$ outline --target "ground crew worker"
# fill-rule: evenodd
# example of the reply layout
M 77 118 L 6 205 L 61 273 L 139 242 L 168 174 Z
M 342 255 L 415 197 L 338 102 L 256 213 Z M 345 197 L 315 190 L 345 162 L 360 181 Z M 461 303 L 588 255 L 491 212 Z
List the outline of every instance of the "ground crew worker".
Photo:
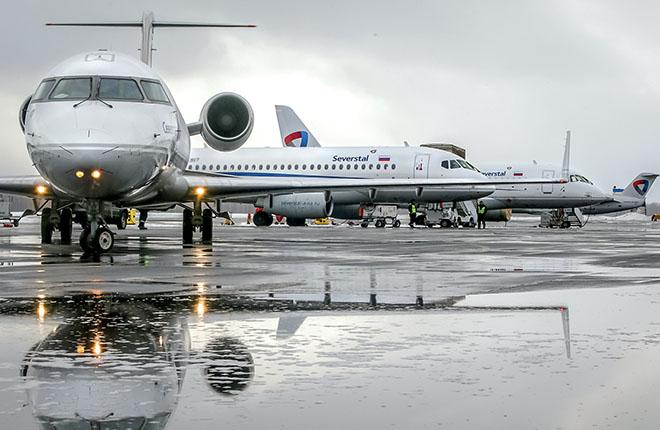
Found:
M 145 230 L 147 229 L 146 224 L 145 226 L 147 220 L 148 214 L 148 210 L 144 209 L 140 209 L 139 214 L 139 223 L 138 228 L 141 230 Z
M 408 207 L 409 214 L 410 220 L 409 224 L 412 229 L 413 227 L 414 229 L 416 220 L 417 214 L 417 207 L 415 201 L 411 201 L 411 202 Z
M 484 201 L 480 201 L 477 207 L 478 223 L 478 229 L 484 228 L 485 229 L 486 228 L 485 217 L 487 212 L 487 208 L 483 202 Z

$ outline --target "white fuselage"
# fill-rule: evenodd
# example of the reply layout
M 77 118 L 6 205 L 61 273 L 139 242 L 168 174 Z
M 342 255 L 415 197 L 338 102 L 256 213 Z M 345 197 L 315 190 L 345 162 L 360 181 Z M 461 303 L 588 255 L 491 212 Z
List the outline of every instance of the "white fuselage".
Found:
M 160 176 L 177 169 L 183 170 L 189 157 L 190 141 L 186 125 L 167 87 L 151 68 L 129 57 L 112 52 L 101 51 L 75 56 L 52 69 L 42 81 L 27 109 L 24 122 L 27 147 L 31 158 L 37 170 L 50 184 L 55 195 L 67 199 L 92 199 L 129 202 L 155 187 Z
M 237 176 L 295 177 L 370 178 L 454 178 L 465 177 L 477 180 L 488 178 L 503 180 L 526 180 L 544 178 L 561 178 L 561 171 L 547 166 L 512 168 L 487 168 L 483 173 L 462 167 L 459 163 L 462 158 L 442 150 L 420 147 L 323 147 L 319 148 L 242 148 L 231 153 L 220 154 L 208 148 L 192 149 L 188 170 L 209 173 Z M 369 200 L 367 193 L 353 192 L 332 193 L 336 204 L 385 203 L 407 203 L 412 200 L 431 203 L 470 200 L 484 197 L 489 208 L 562 208 L 586 206 L 609 199 L 591 183 L 575 181 L 564 184 L 508 185 L 438 189 L 432 193 L 425 192 L 424 198 L 415 197 L 414 190 L 380 192 L 375 200 Z M 254 203 L 249 199 L 244 199 L 245 203 Z M 513 176 L 519 172 L 522 176 Z
M 442 167 L 442 161 L 463 160 L 454 154 L 436 149 L 405 147 L 353 147 L 327 148 L 242 148 L 230 153 L 219 153 L 209 148 L 192 149 L 188 170 L 202 173 L 249 177 L 263 177 L 365 179 L 391 178 L 396 179 L 419 178 L 460 178 L 482 181 L 487 179 L 476 170 L 460 166 L 454 169 Z M 383 190 L 370 197 L 368 191 L 341 191 L 332 193 L 335 205 L 343 205 L 384 202 L 406 204 L 413 200 L 420 202 L 462 201 L 481 198 L 492 193 L 496 188 L 491 185 L 467 185 L 448 187 L 427 187 L 421 196 L 417 195 L 415 189 Z M 257 199 L 246 197 L 240 200 L 247 203 L 255 203 Z
M 565 178 L 568 182 L 563 184 L 500 185 L 493 194 L 483 200 L 488 209 L 543 209 L 570 208 L 588 206 L 610 200 L 598 187 L 576 172 L 570 172 L 569 177 Z M 482 164 L 480 167 L 485 175 L 494 179 L 518 179 L 522 180 L 536 178 L 562 178 L 561 168 L 550 165 L 528 164 L 502 164 Z

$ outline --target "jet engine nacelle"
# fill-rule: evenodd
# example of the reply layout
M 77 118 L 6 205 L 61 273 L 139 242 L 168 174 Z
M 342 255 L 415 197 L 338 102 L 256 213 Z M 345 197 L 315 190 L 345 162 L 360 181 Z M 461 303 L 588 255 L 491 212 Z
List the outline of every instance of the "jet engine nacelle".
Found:
M 218 151 L 232 151 L 243 145 L 250 136 L 254 122 L 253 110 L 248 102 L 238 94 L 232 93 L 219 93 L 208 100 L 203 107 L 200 117 L 202 125 L 201 134 L 204 140 L 209 146 Z
M 25 132 L 25 123 L 27 114 L 27 110 L 32 98 L 32 96 L 28 96 L 21 105 L 19 109 L 19 123 L 23 132 Z
M 495 222 L 507 222 L 511 220 L 512 216 L 512 209 L 490 209 L 486 212 L 485 219 L 486 221 Z
M 319 192 L 314 193 L 304 193 L 272 196 L 260 200 L 259 204 L 266 212 L 291 218 L 319 218 L 331 216 L 333 212 L 334 204 L 331 197 L 326 198 L 325 193 Z

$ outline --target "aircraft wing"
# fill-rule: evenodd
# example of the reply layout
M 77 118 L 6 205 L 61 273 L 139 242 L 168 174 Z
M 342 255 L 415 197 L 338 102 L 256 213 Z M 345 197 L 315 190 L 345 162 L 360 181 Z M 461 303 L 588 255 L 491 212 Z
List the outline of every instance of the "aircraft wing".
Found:
M 388 190 L 409 190 L 416 187 L 419 194 L 425 188 L 445 188 L 489 186 L 512 184 L 549 184 L 566 183 L 564 179 L 543 179 L 524 181 L 515 180 L 497 181 L 487 179 L 477 180 L 454 178 L 430 178 L 396 179 L 387 178 L 377 179 L 311 178 L 273 178 L 221 176 L 187 173 L 184 177 L 188 185 L 189 195 L 202 195 L 208 198 L 223 198 L 256 196 L 272 194 L 290 194 L 306 192 L 323 192 L 361 190 L 367 191 Z
M 0 177 L 0 193 L 18 195 L 34 198 L 41 197 L 39 198 L 48 197 L 52 194 L 49 184 L 42 177 L 35 175 L 30 176 Z

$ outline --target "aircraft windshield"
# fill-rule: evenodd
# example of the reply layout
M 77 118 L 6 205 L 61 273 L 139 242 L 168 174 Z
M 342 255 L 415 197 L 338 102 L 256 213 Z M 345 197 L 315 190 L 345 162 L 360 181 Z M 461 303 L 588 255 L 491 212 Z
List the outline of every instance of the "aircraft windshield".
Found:
M 105 78 L 101 78 L 98 89 L 98 97 L 104 100 L 127 100 L 142 101 L 143 97 L 138 86 L 137 82 L 131 79 Z
M 152 101 L 156 102 L 169 103 L 169 99 L 163 88 L 160 83 L 151 81 L 146 81 L 142 80 L 141 83 L 147 97 Z
M 88 77 L 86 78 L 65 78 L 60 80 L 55 87 L 50 96 L 50 99 L 54 99 L 58 100 L 65 99 L 84 99 L 91 96 L 91 85 L 92 79 Z
M 581 182 L 591 184 L 593 183 L 583 176 L 579 175 L 570 175 L 570 182 Z
M 48 95 L 53 87 L 55 83 L 54 78 L 49 80 L 44 80 L 38 87 L 33 97 L 33 100 L 41 100 L 46 99 Z

